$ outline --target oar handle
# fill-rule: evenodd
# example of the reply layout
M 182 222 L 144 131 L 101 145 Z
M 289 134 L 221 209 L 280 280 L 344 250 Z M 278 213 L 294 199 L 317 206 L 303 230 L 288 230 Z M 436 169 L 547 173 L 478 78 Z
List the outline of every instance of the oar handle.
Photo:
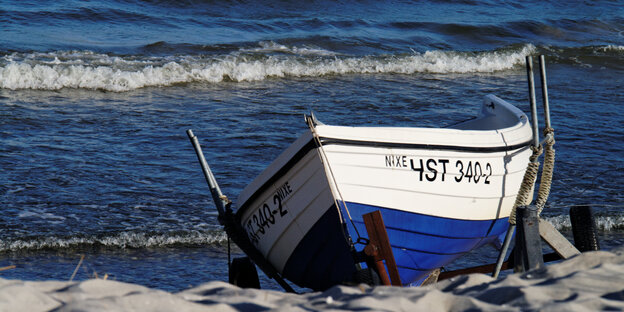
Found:
M 187 129 L 187 134 L 194 148 L 202 169 L 204 175 L 207 183 L 208 183 L 211 194 L 219 214 L 219 216 L 223 216 L 226 209 L 230 203 L 226 196 L 223 195 L 216 180 L 207 163 L 200 145 L 197 138 L 193 133 L 191 129 Z

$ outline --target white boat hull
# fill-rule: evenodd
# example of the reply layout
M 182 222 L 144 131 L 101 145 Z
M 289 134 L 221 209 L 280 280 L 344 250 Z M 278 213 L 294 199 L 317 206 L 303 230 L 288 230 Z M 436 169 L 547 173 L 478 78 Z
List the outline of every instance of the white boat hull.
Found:
M 444 129 L 413 128 L 347 127 L 316 125 L 314 132 L 307 131 L 240 194 L 237 214 L 251 241 L 272 265 L 287 278 L 301 286 L 322 289 L 351 278 L 356 268 L 353 253 L 364 248 L 357 236 L 367 237 L 361 215 L 378 209 L 382 212 L 403 284 L 408 285 L 421 279 L 429 272 L 482 245 L 493 241 L 506 231 L 507 219 L 512 208 L 531 153 L 527 146 L 532 134 L 525 115 L 509 104 L 493 96 L 487 96 L 478 119 Z M 315 137 L 322 143 L 320 149 Z

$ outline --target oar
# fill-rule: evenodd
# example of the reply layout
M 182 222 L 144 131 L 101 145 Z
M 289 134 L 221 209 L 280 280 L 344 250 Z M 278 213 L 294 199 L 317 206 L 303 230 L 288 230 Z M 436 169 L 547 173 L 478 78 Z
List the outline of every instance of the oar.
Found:
M 187 134 L 192 143 L 196 153 L 202 169 L 204 175 L 209 187 L 212 197 L 217 209 L 219 216 L 221 221 L 230 202 L 226 196 L 222 193 L 218 185 L 214 176 L 211 171 L 209 166 L 206 161 L 200 145 L 197 138 L 193 133 L 191 129 L 187 129 Z

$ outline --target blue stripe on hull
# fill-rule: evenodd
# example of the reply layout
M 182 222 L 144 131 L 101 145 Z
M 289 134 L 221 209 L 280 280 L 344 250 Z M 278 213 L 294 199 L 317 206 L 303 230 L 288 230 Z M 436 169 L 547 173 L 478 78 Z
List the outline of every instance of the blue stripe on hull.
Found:
M 362 236 L 368 237 L 361 215 L 377 210 L 381 210 L 403 285 L 409 285 L 426 277 L 431 270 L 444 266 L 472 250 L 486 244 L 494 241 L 504 234 L 508 226 L 507 218 L 479 221 L 451 219 L 425 215 L 349 202 L 347 204 L 355 225 Z M 283 271 L 283 276 L 299 286 L 319 290 L 323 290 L 337 284 L 352 280 L 356 267 L 351 250 L 344 237 L 343 226 L 335 206 L 331 206 L 299 243 L 287 261 Z M 355 241 L 353 226 L 347 222 L 349 231 Z M 365 245 L 357 244 L 356 249 L 361 251 Z
M 356 203 L 347 202 L 347 206 L 360 235 L 367 236 L 366 229 L 361 215 L 377 210 L 381 211 L 401 278 L 403 284 L 407 285 L 426 277 L 430 271 L 448 264 L 469 251 L 494 241 L 505 232 L 508 226 L 507 218 L 480 221 L 443 218 Z M 355 234 L 352 224 L 347 224 L 351 235 Z M 355 245 L 358 250 L 363 249 L 364 245 Z
M 324 290 L 334 285 L 349 281 L 353 278 L 356 268 L 351 249 L 345 238 L 346 233 L 335 205 L 332 205 L 315 224 L 299 243 L 287 261 L 282 273 L 284 277 L 301 287 L 310 288 L 314 290 Z

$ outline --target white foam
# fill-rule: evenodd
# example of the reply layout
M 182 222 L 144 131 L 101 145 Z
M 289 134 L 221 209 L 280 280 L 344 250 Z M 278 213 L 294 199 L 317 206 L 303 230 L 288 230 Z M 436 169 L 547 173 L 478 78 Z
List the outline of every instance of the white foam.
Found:
M 602 50 L 603 52 L 607 52 L 612 51 L 619 52 L 624 51 L 624 46 L 618 45 L 608 45 L 606 46 L 598 47 L 598 50 Z
M 240 52 L 257 52 L 270 53 L 274 52 L 301 55 L 331 56 L 339 55 L 338 53 L 324 49 L 314 46 L 307 46 L 299 47 L 295 46 L 291 47 L 284 45 L 271 41 L 263 41 L 259 43 L 259 47 L 250 49 L 241 49 Z
M 292 48 L 269 45 L 263 48 L 273 51 L 284 49 L 302 54 L 309 53 L 313 55 L 276 55 L 263 53 L 248 55 L 239 51 L 223 56 L 209 58 L 202 56 L 183 56 L 156 58 L 121 57 L 98 54 L 89 51 L 83 52 L 65 52 L 42 54 L 14 54 L 4 57 L 0 65 L 0 88 L 13 89 L 58 90 L 64 88 L 100 89 L 108 91 L 121 92 L 147 87 L 160 87 L 183 83 L 199 82 L 204 83 L 259 81 L 271 78 L 296 77 L 315 77 L 333 75 L 391 73 L 398 74 L 431 73 L 489 73 L 511 69 L 518 65 L 523 64 L 525 56 L 536 51 L 535 46 L 527 45 L 520 48 L 476 53 L 445 51 L 430 51 L 405 55 L 392 55 L 353 57 L 320 56 L 308 48 Z
M 612 216 L 594 216 L 597 230 L 607 232 L 613 231 L 620 230 L 624 229 L 624 215 L 616 215 Z M 559 230 L 569 230 L 572 228 L 571 223 L 569 216 L 565 215 L 560 215 L 558 216 L 542 217 L 546 220 L 550 222 Z
M 21 211 L 18 215 L 19 218 L 30 218 L 41 219 L 45 220 L 61 222 L 66 220 L 66 218 L 62 216 L 59 216 L 41 209 L 34 209 L 30 210 L 27 210 Z
M 227 241 L 227 235 L 221 231 L 190 231 L 182 233 L 169 233 L 155 234 L 135 232 L 122 232 L 111 236 L 97 237 L 93 236 L 87 237 L 71 237 L 65 238 L 53 236 L 22 240 L 21 239 L 0 241 L 0 252 L 13 251 L 50 249 L 57 249 L 76 248 L 82 246 L 103 245 L 101 246 L 120 248 L 134 248 L 163 247 L 177 245 L 224 245 Z

